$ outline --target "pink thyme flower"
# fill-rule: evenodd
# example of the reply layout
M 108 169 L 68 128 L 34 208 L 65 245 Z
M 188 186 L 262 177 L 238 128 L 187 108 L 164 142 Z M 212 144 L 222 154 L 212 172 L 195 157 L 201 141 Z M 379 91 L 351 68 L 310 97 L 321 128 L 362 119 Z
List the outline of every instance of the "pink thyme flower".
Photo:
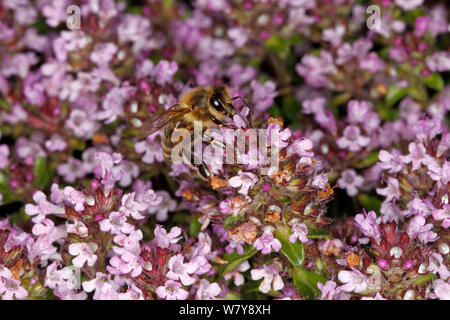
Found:
M 373 297 L 362 297 L 361 300 L 388 300 L 382 296 L 378 291 L 377 294 Z
M 48 218 L 44 219 L 38 223 L 34 224 L 34 225 L 32 229 L 32 233 L 36 236 L 45 235 L 49 240 L 52 243 L 61 239 L 67 236 L 67 232 L 64 230 L 64 226 L 60 226 L 56 227 L 55 226 L 54 222 Z
M 54 214 L 65 215 L 65 209 L 55 205 L 52 203 L 46 200 L 46 195 L 42 191 L 38 191 L 33 195 L 33 199 L 38 205 L 26 204 L 25 207 L 25 211 L 28 215 L 35 216 L 32 220 L 34 223 L 38 223 L 44 219 L 47 215 Z
M 289 236 L 289 240 L 291 243 L 295 243 L 297 240 L 298 238 L 301 242 L 306 243 L 310 240 L 307 237 L 308 229 L 305 224 L 297 223 L 296 223 L 292 226 L 291 230 L 292 234 Z
M 79 268 L 83 267 L 86 262 L 88 266 L 93 266 L 97 260 L 97 255 L 93 253 L 97 250 L 97 245 L 94 243 L 73 243 L 69 245 L 68 251 L 72 256 L 76 256 L 72 261 L 73 265 Z
M 77 219 L 74 219 L 74 223 L 72 224 L 68 221 L 66 221 L 66 227 L 67 233 L 71 233 L 75 234 L 80 237 L 83 238 L 88 236 L 88 229 L 85 224 Z
M 91 115 L 91 114 L 86 111 L 79 109 L 73 109 L 70 114 L 69 118 L 66 122 L 66 127 L 72 130 L 75 136 L 82 139 L 91 139 L 95 132 L 99 130 L 100 125 Z
M 68 182 L 69 183 L 73 183 L 78 179 L 83 177 L 86 173 L 83 166 L 83 162 L 79 160 L 72 157 L 70 157 L 66 163 L 62 163 L 57 166 L 56 170 L 58 174 L 59 175 L 63 177 L 64 181 Z
M 121 154 L 117 153 L 113 153 L 111 154 L 106 152 L 100 151 L 99 152 L 95 152 L 94 157 L 97 164 L 98 165 L 94 168 L 94 172 L 97 177 L 105 178 L 107 172 L 111 171 L 114 165 L 119 164 L 122 160 L 123 158 Z
M 122 247 L 122 249 L 116 246 L 112 248 L 119 254 L 121 254 L 124 250 L 132 252 L 136 254 L 140 254 L 140 242 L 143 238 L 143 234 L 141 230 L 134 230 L 128 235 L 123 234 L 119 234 L 114 237 L 114 242 Z
M 314 153 L 312 152 L 313 148 L 313 144 L 312 141 L 306 138 L 302 138 L 304 139 L 298 139 L 291 143 L 288 148 L 288 154 L 295 154 L 302 157 L 313 157 Z
M 132 278 L 138 277 L 142 272 L 142 259 L 139 255 L 134 252 L 128 251 L 122 248 L 114 247 L 113 250 L 121 256 L 115 256 L 110 259 L 110 265 L 106 267 L 107 271 L 112 274 L 115 275 L 129 274 Z
M 259 268 L 251 270 L 251 276 L 253 280 L 258 280 L 264 278 L 264 279 L 259 286 L 259 290 L 264 293 L 268 293 L 272 289 L 276 291 L 282 290 L 284 286 L 283 280 L 279 274 L 279 270 L 277 266 L 273 265 L 265 265 Z
M 164 249 L 169 248 L 172 244 L 176 244 L 181 238 L 181 234 L 182 232 L 181 228 L 177 227 L 172 227 L 169 233 L 160 225 L 157 225 L 154 231 L 155 239 L 157 246 Z
M 182 286 L 180 283 L 172 280 L 167 280 L 164 285 L 164 286 L 157 287 L 156 292 L 159 298 L 169 300 L 186 300 L 189 295 L 188 291 L 185 290 L 181 288 Z
M 407 228 L 407 234 L 412 238 L 418 237 L 420 241 L 424 243 L 433 242 L 437 240 L 439 236 L 435 232 L 431 231 L 434 228 L 432 223 L 426 224 L 426 219 L 421 216 L 415 216 L 409 221 Z
M 118 294 L 119 298 L 119 300 L 145 300 L 145 298 L 144 294 L 140 288 L 139 288 L 134 284 L 128 284 L 128 288 L 126 292 Z
M 0 295 L 2 295 L 2 300 L 13 300 L 14 298 L 19 299 L 23 299 L 28 296 L 28 294 L 27 290 L 20 285 L 21 283 L 20 281 L 12 277 L 12 273 L 10 277 L 0 276 Z
M 436 253 L 432 253 L 429 258 L 429 264 L 427 268 L 427 271 L 437 274 L 438 273 L 441 279 L 445 281 L 446 280 L 450 277 L 450 272 L 447 267 L 444 261 L 444 259 L 441 254 Z
M 63 151 L 66 149 L 67 145 L 66 141 L 58 134 L 54 134 L 50 139 L 45 142 L 45 146 L 47 149 L 48 150 L 53 152 L 56 151 Z M 1 164 L 1 160 L 0 162 Z
M 69 186 L 65 187 L 63 192 L 65 197 L 67 201 L 73 205 L 74 205 L 74 209 L 79 212 L 83 211 L 84 209 L 84 204 L 86 200 L 86 195 L 85 195 L 81 192 L 73 188 L 73 187 Z
M 344 270 L 340 271 L 338 275 L 338 279 L 345 284 L 341 286 L 341 289 L 346 292 L 352 292 L 359 293 L 364 292 L 367 288 L 367 277 L 358 270 L 356 269 L 351 270 L 353 271 L 348 271 Z
M 302 112 L 305 114 L 317 114 L 325 111 L 325 107 L 327 103 L 326 99 L 322 97 L 316 97 L 318 98 L 304 100 L 302 103 Z
M 329 180 L 327 175 L 323 173 L 316 175 L 311 183 L 312 186 L 324 190 Z
M 437 52 L 435 53 L 431 56 L 427 57 L 426 62 L 429 69 L 434 72 L 442 72 L 449 71 L 450 69 L 450 54 L 447 52 L 440 51 L 442 52 Z
M 5 169 L 9 164 L 9 158 L 8 160 L 9 154 L 9 148 L 6 144 L 2 144 L 1 146 L 0 144 L 0 169 Z
M 115 87 L 110 90 L 104 97 L 102 104 L 102 111 L 97 112 L 97 119 L 104 121 L 105 124 L 109 124 L 113 122 L 118 118 L 123 117 L 124 113 L 124 105 L 127 100 L 134 95 L 136 88 L 132 87 L 127 83 L 123 83 L 121 87 Z
M 198 266 L 194 263 L 183 263 L 184 257 L 182 254 L 177 254 L 169 259 L 168 266 L 170 270 L 166 273 L 167 278 L 174 280 L 180 280 L 183 285 L 190 285 L 194 283 L 196 279 L 190 275 L 197 271 Z
M 156 78 L 156 82 L 161 85 L 172 82 L 172 78 L 178 69 L 178 64 L 174 61 L 160 60 L 162 61 L 159 61 L 154 70 Z
M 346 28 L 344 25 L 339 24 L 334 28 L 330 28 L 323 30 L 322 34 L 322 38 L 323 40 L 331 43 L 334 47 L 338 47 L 342 42 L 342 38 L 345 34 Z
M 108 218 L 99 221 L 100 230 L 104 232 L 108 232 L 112 234 L 116 234 L 117 235 L 122 233 L 125 234 L 129 234 L 136 229 L 134 226 L 126 222 L 128 217 L 123 213 L 114 211 L 109 214 Z
M 278 148 L 283 148 L 287 146 L 288 144 L 287 140 L 288 141 L 291 136 L 291 130 L 288 128 L 283 129 L 285 130 L 281 130 L 280 125 L 277 123 L 270 123 L 267 128 L 267 142 L 274 146 Z
M 367 214 L 364 210 L 364 214 L 359 214 L 355 216 L 355 224 L 366 237 L 373 238 L 378 244 L 381 239 L 381 235 L 379 225 L 380 219 L 376 217 L 376 213 L 373 211 L 369 211 Z
M 380 150 L 379 154 L 380 166 L 381 168 L 385 170 L 390 170 L 387 172 L 391 173 L 395 173 L 401 171 L 404 167 L 401 154 L 397 149 L 393 149 L 390 154 L 388 151 L 384 150 Z
M 390 177 L 388 179 L 388 184 L 386 188 L 378 188 L 376 189 L 377 193 L 386 197 L 386 201 L 391 201 L 394 199 L 399 199 L 401 195 L 400 189 L 399 186 L 399 182 L 396 178 Z
M 276 86 L 274 82 L 269 80 L 262 84 L 255 80 L 250 81 L 250 86 L 253 90 L 253 101 L 255 110 L 260 111 L 258 112 L 263 112 L 270 107 L 274 103 L 274 99 L 277 95 Z
M 111 43 L 101 43 L 96 45 L 92 52 L 90 56 L 91 61 L 95 63 L 100 66 L 104 66 L 108 64 L 117 52 L 117 48 L 115 44 Z
M 324 284 L 318 282 L 317 285 L 319 289 L 322 293 L 320 299 L 323 300 L 348 300 L 351 298 L 350 297 L 346 292 L 342 290 L 342 287 L 337 286 L 336 282 L 331 280 L 329 281 L 328 281 Z
M 364 180 L 361 176 L 357 175 L 355 171 L 352 169 L 348 169 L 344 171 L 343 171 L 340 178 L 338 180 L 338 184 L 339 188 L 346 189 L 347 193 L 349 196 L 353 196 L 357 195 L 358 191 L 358 188 L 362 186 L 364 182 Z
M 42 15 L 46 18 L 46 22 L 49 26 L 53 27 L 57 27 L 60 23 L 65 22 L 67 18 L 66 10 L 69 5 L 69 3 L 65 0 L 57 0 L 52 2 L 51 2 L 46 5 L 42 8 Z
M 261 253 L 266 254 L 268 254 L 273 251 L 278 251 L 281 249 L 281 245 L 280 241 L 273 236 L 272 232 L 268 231 L 266 231 L 260 237 L 256 239 L 253 245 L 256 249 L 261 251 Z
M 368 103 L 365 101 L 350 100 L 348 104 L 347 111 L 347 118 L 350 123 L 364 123 L 366 117 L 370 109 Z
M 235 188 L 242 187 L 239 191 L 239 193 L 246 195 L 248 194 L 249 189 L 253 188 L 253 187 L 256 183 L 258 180 L 257 176 L 255 174 L 248 172 L 244 172 L 241 170 L 238 171 L 238 176 L 233 177 L 229 179 L 229 185 Z
M 325 87 L 331 84 L 331 80 L 327 77 L 335 71 L 335 67 L 333 61 L 333 56 L 327 51 L 321 50 L 319 58 L 311 54 L 303 56 L 300 64 L 297 64 L 295 68 L 297 73 L 301 76 L 305 78 L 306 82 L 311 86 L 315 88 Z
M 139 174 L 139 166 L 135 163 L 130 161 L 124 160 L 118 164 L 111 169 L 111 171 L 115 176 L 119 176 L 119 171 L 123 172 L 123 173 L 120 180 L 119 181 L 119 185 L 124 188 L 125 187 L 130 186 L 133 181 L 133 180 L 137 178 Z
M 111 276 L 105 274 L 101 272 L 96 272 L 95 278 L 91 280 L 85 281 L 81 284 L 85 292 L 94 292 L 93 300 L 118 300 L 118 292 L 120 288 L 114 281 L 111 281 Z
M 141 203 L 135 200 L 136 192 L 131 192 L 133 193 L 128 193 L 122 196 L 122 200 L 121 201 L 122 205 L 119 210 L 122 213 L 127 217 L 131 217 L 137 220 L 144 219 L 146 215 L 143 215 L 143 212 L 147 209 L 147 205 L 143 203 Z
M 398 6 L 404 10 L 409 11 L 407 10 L 412 10 L 423 4 L 424 0 L 395 0 L 395 2 Z
M 359 65 L 361 69 L 365 69 L 372 73 L 376 73 L 381 71 L 385 68 L 385 64 L 383 60 L 379 58 L 379 57 L 376 52 L 371 52 L 365 57 L 360 60 Z
M 52 245 L 52 240 L 45 234 L 41 234 L 34 242 L 32 238 L 27 242 L 26 246 L 28 251 L 30 260 L 39 260 L 42 264 L 46 263 L 50 259 L 57 260 L 61 260 L 61 255 L 58 251 L 56 247 Z
M 4 245 L 4 248 L 5 252 L 8 252 L 15 247 L 19 246 L 26 245 L 26 244 L 30 238 L 30 235 L 27 233 L 22 231 L 19 227 L 15 226 L 13 226 Z
M 347 149 L 353 152 L 357 152 L 368 145 L 370 141 L 370 138 L 362 136 L 360 128 L 351 124 L 344 129 L 343 136 L 336 141 L 338 146 L 343 149 Z
M 247 271 L 249 268 L 250 270 L 250 265 L 246 259 L 245 261 L 238 266 L 235 270 L 229 272 L 224 275 L 224 279 L 227 280 L 233 278 L 233 282 L 235 286 L 240 286 L 244 284 L 245 280 L 244 276 L 240 273 Z
M 427 153 L 426 155 L 426 150 L 423 144 L 421 143 L 419 143 L 413 142 L 409 144 L 408 149 L 410 153 L 402 158 L 404 163 L 412 163 L 412 170 L 418 170 L 422 165 L 426 165 L 430 162 L 431 158 Z
M 154 214 L 157 221 L 165 221 L 169 218 L 168 213 L 174 211 L 177 207 L 177 201 L 173 199 L 167 191 L 163 190 L 158 190 L 160 191 L 155 192 L 149 197 L 146 199 L 155 199 L 150 204 L 150 206 L 147 211 L 150 214 Z
M 135 151 L 139 154 L 145 153 L 141 160 L 145 163 L 150 164 L 151 164 L 155 162 L 160 162 L 164 161 L 164 158 L 160 144 L 152 140 L 151 136 L 146 139 L 146 140 L 138 142 L 134 145 L 135 149 Z
M 64 267 L 58 270 L 60 263 L 55 261 L 46 268 L 45 285 L 50 288 L 53 289 L 57 296 L 67 296 L 77 287 L 78 281 L 76 277 L 74 268 Z
M 440 279 L 438 279 L 433 282 L 434 296 L 439 299 L 442 300 L 450 300 L 450 284 Z
M 197 300 L 217 300 L 216 296 L 218 296 L 219 295 L 221 291 L 220 287 L 217 283 L 213 282 L 214 283 L 210 283 L 205 279 L 201 279 L 197 289 L 196 296 Z
M 450 205 L 445 205 L 444 208 L 435 210 L 432 213 L 433 219 L 440 221 L 442 220 L 442 222 L 441 226 L 446 229 L 448 229 L 450 226 Z

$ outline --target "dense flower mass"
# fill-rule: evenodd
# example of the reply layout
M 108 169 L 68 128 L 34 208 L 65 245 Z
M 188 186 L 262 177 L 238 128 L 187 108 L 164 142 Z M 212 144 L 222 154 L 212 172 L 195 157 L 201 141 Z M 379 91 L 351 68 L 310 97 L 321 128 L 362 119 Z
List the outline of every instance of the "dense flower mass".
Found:
M 3 0 L 0 4 L 0 291 L 1 299 L 111 299 L 116 300 L 255 299 L 390 300 L 433 299 L 450 300 L 450 130 L 450 8 L 447 1 L 400 0 L 265 0 L 162 1 L 66 0 Z M 148 130 L 168 114 L 177 114 L 174 130 L 187 124 L 172 107 L 192 89 L 203 86 L 228 89 L 232 99 L 223 103 L 210 93 L 194 101 L 191 112 L 207 104 L 212 129 L 199 138 L 202 161 L 192 164 L 169 161 L 165 143 L 170 137 L 165 127 Z M 228 159 L 230 146 L 244 146 L 235 151 Z M 227 112 L 227 119 L 219 118 L 220 111 Z M 151 133 L 141 138 L 142 129 Z

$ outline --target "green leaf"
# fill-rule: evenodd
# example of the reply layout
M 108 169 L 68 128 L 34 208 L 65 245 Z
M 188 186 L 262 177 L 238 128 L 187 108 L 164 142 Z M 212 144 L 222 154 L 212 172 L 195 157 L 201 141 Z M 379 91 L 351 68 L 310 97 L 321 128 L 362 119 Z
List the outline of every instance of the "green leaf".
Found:
M 437 279 L 437 276 L 434 274 L 431 273 L 426 275 L 420 276 L 413 281 L 419 286 L 423 286 L 426 285 L 429 281 Z
M 268 110 L 267 108 L 267 114 L 268 112 L 271 117 L 282 117 L 282 114 L 277 104 L 273 104 Z
M 355 165 L 356 167 L 360 169 L 369 167 L 375 164 L 378 160 L 378 152 L 373 152 L 360 161 L 358 161 Z
M 341 93 L 333 97 L 329 104 L 330 107 L 336 107 L 342 105 L 346 103 L 350 100 L 351 96 L 351 94 L 347 92 L 343 92 L 345 93 Z
M 386 96 L 386 100 L 385 100 L 388 107 L 392 107 L 394 105 L 408 94 L 408 89 L 406 88 L 398 88 L 396 84 L 392 84 L 389 88 Z
M 224 254 L 224 259 L 229 262 L 228 263 L 222 266 L 220 271 L 219 274 L 222 275 L 234 270 L 236 268 L 242 263 L 252 257 L 257 251 L 253 246 L 247 246 L 244 250 L 243 254 L 239 255 L 236 251 L 230 254 L 228 253 Z
M 283 99 L 282 106 L 283 110 L 284 118 L 291 120 L 295 120 L 299 118 L 299 114 L 300 106 L 294 97 L 294 96 L 290 95 L 289 96 L 285 96 Z
M 3 193 L 7 192 L 9 189 L 9 182 L 7 177 L 1 171 L 0 173 L 0 192 Z
M 232 215 L 229 215 L 224 221 L 223 226 L 225 229 L 229 229 L 233 226 L 235 222 L 239 221 L 241 217 L 241 215 L 236 216 Z
M 288 227 L 279 227 L 275 233 L 275 237 L 280 241 L 282 246 L 281 249 L 282 253 L 286 256 L 293 266 L 297 267 L 301 267 L 304 261 L 304 252 L 303 245 L 298 239 L 295 243 L 291 243 L 289 240 L 290 231 Z
M 425 101 L 428 99 L 428 95 L 425 87 L 421 80 L 417 77 L 412 77 L 409 82 L 409 87 L 408 89 L 411 96 L 418 101 Z
M 292 275 L 295 287 L 296 287 L 302 297 L 310 299 L 314 299 L 315 295 L 320 295 L 320 291 L 318 287 L 317 288 L 317 283 L 320 282 L 324 284 L 328 281 L 326 278 L 318 274 L 308 270 L 297 268 L 292 268 Z
M 48 184 L 49 183 L 54 171 L 54 165 L 47 165 L 46 158 L 43 157 L 39 157 L 35 159 L 33 168 L 33 172 L 35 176 L 35 182 L 39 185 L 41 189 L 44 189 Z
M 285 54 L 289 53 L 290 45 L 288 40 L 280 36 L 276 35 L 272 35 L 272 36 L 268 38 L 265 42 L 265 46 L 271 51 L 278 53 Z
M 332 238 L 332 235 L 324 228 L 320 228 L 314 229 L 312 228 L 308 230 L 308 238 L 313 239 L 328 239 Z
M 189 236 L 192 238 L 196 237 L 200 231 L 202 225 L 199 221 L 197 217 L 193 217 L 191 220 L 189 228 Z
M 442 90 L 445 84 L 444 85 L 444 81 L 440 73 L 433 73 L 427 77 L 422 78 L 423 83 L 428 87 L 437 91 L 438 91 Z
M 370 211 L 372 210 L 376 212 L 379 212 L 381 205 L 381 200 L 376 197 L 364 194 L 360 194 L 359 196 L 358 194 L 358 200 L 361 205 L 368 211 Z
M 230 291 L 227 295 L 224 296 L 224 299 L 227 300 L 241 300 L 242 298 L 243 297 L 239 294 L 235 292 Z
M 292 45 L 296 45 L 300 43 L 304 40 L 304 38 L 301 34 L 297 33 L 293 33 L 288 39 L 290 44 Z

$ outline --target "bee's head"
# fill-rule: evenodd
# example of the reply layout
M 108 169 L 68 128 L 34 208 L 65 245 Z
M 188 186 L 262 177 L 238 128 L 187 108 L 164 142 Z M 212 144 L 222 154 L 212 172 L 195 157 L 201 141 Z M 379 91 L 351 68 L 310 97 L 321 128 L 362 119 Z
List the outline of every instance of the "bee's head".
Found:
M 209 106 L 209 111 L 214 118 L 221 122 L 226 118 L 231 118 L 236 113 L 235 108 L 233 104 L 231 99 L 231 95 L 227 87 L 215 87 L 212 94 L 209 99 L 208 108 Z

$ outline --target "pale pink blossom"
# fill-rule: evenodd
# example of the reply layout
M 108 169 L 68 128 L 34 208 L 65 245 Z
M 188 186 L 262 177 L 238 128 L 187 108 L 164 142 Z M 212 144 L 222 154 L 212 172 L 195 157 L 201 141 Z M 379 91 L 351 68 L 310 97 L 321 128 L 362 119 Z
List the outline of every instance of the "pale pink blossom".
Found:
M 255 174 L 248 172 L 243 172 L 242 170 L 238 170 L 238 175 L 233 177 L 229 179 L 229 185 L 235 188 L 241 187 L 239 191 L 239 193 L 246 195 L 247 195 L 249 190 L 255 185 L 258 180 L 257 176 Z
M 156 292 L 159 298 L 169 300 L 184 300 L 188 298 L 189 293 L 185 290 L 181 288 L 182 286 L 180 283 L 173 280 L 167 280 L 164 285 L 164 286 L 157 287 Z
M 68 251 L 71 255 L 76 257 L 72 261 L 73 265 L 81 269 L 86 263 L 88 266 L 93 266 L 97 260 L 97 255 L 93 253 L 97 250 L 97 245 L 93 243 L 73 243 L 69 245 Z
M 256 249 L 262 251 L 260 252 L 264 254 L 268 254 L 274 251 L 278 252 L 281 248 L 281 244 L 280 241 L 273 236 L 272 232 L 266 231 L 258 238 L 254 241 L 253 245 Z
M 359 293 L 364 292 L 367 288 L 367 281 L 366 283 L 367 278 L 366 276 L 356 269 L 351 270 L 353 271 L 348 271 L 344 270 L 340 271 L 338 275 L 338 279 L 345 284 L 341 286 L 341 289 L 346 292 L 352 292 Z
M 259 290 L 264 293 L 268 293 L 272 289 L 276 291 L 282 290 L 284 286 L 283 280 L 279 274 L 278 266 L 273 265 L 264 265 L 257 269 L 251 270 L 251 276 L 253 280 L 259 280 L 264 278 L 259 286 Z

